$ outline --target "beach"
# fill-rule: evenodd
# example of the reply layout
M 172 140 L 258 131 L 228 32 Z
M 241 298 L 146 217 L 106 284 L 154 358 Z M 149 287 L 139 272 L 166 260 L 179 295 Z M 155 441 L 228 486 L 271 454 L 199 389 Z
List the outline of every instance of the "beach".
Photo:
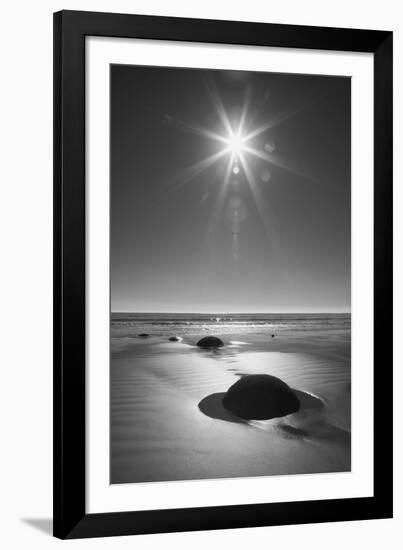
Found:
M 110 483 L 124 483 L 323 473 L 349 471 L 351 467 L 350 433 L 351 429 L 350 406 L 350 314 L 241 314 L 141 314 L 113 313 L 111 319 L 110 406 Z M 247 374 L 269 374 L 279 378 L 290 386 L 300 400 L 300 410 L 292 414 L 268 420 L 245 420 L 230 414 L 222 405 L 222 397 L 229 387 Z M 201 349 L 196 345 L 198 340 L 207 334 L 222 338 L 225 346 L 215 349 Z M 168 341 L 175 335 L 179 341 Z

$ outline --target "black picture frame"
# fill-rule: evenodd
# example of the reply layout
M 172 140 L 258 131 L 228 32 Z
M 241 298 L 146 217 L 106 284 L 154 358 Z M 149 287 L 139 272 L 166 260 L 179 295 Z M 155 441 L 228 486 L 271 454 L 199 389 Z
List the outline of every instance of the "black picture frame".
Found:
M 271 24 L 70 11 L 54 13 L 54 536 L 62 539 L 197 530 L 372 519 L 392 517 L 392 436 L 393 432 L 392 421 L 392 32 Z M 374 336 L 374 493 L 372 497 L 211 507 L 86 514 L 86 383 L 85 378 L 86 356 L 86 324 L 85 305 L 86 283 L 85 260 L 86 253 L 85 240 L 86 202 L 85 193 L 85 36 L 138 38 L 213 43 L 364 52 L 374 53 Z

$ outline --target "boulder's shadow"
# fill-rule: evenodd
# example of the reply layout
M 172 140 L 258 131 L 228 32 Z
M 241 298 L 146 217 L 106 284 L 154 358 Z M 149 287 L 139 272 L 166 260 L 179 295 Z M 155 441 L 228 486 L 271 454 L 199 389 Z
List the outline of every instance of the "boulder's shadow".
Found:
M 276 426 L 284 437 L 309 437 L 317 439 L 327 440 L 346 445 L 350 445 L 350 433 L 328 423 L 322 414 L 325 413 L 326 405 L 320 398 L 305 392 L 293 388 L 292 390 L 296 395 L 300 402 L 300 410 L 293 414 L 295 425 L 282 422 Z M 201 400 L 198 405 L 199 410 L 208 417 L 234 423 L 239 423 L 249 425 L 249 421 L 232 414 L 224 407 L 222 401 L 225 395 L 225 392 L 210 394 Z
M 209 417 L 214 419 L 218 419 L 230 422 L 239 423 L 247 423 L 243 419 L 236 416 L 230 413 L 223 405 L 222 400 L 225 395 L 225 392 L 211 394 L 201 400 L 198 405 L 199 410 L 204 414 Z
M 230 422 L 248 424 L 248 421 L 237 416 L 228 411 L 224 406 L 222 401 L 225 395 L 225 392 L 221 392 L 208 395 L 199 402 L 198 407 L 201 412 L 210 418 L 222 420 Z M 299 412 L 307 410 L 321 410 L 325 407 L 323 401 L 316 397 L 305 392 L 294 389 L 292 390 L 296 395 L 300 403 L 300 408 Z

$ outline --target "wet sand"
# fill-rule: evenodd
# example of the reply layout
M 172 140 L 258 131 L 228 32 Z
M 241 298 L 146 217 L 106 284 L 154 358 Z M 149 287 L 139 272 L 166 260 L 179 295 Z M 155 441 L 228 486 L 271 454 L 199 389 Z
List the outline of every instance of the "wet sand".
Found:
M 289 333 L 273 338 L 268 334 L 215 333 L 227 344 L 218 350 L 202 350 L 196 347 L 197 335 L 188 335 L 180 342 L 170 342 L 160 335 L 142 339 L 135 336 L 120 335 L 111 339 L 111 483 L 122 483 L 300 474 L 350 471 L 350 344 L 349 331 L 323 330 L 319 332 Z M 244 374 L 272 374 L 283 380 L 296 391 L 302 407 L 298 412 L 284 417 L 265 421 L 245 421 L 230 414 L 221 404 L 223 393 Z

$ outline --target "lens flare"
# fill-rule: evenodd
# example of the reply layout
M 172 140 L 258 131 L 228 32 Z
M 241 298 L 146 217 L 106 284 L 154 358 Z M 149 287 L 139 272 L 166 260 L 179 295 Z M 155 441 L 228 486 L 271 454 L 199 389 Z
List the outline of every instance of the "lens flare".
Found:
M 277 145 L 272 135 L 272 129 L 299 112 L 300 108 L 285 111 L 272 116 L 269 120 L 256 124 L 256 119 L 264 103 L 269 99 L 270 93 L 266 94 L 258 108 L 251 112 L 251 93 L 245 94 L 242 107 L 229 113 L 217 89 L 212 82 L 206 87 L 215 108 L 216 127 L 212 129 L 181 121 L 169 115 L 163 120 L 168 124 L 216 143 L 218 150 L 200 161 L 193 164 L 179 178 L 176 187 L 195 179 L 214 165 L 215 181 L 219 183 L 212 210 L 209 222 L 208 238 L 210 238 L 218 224 L 220 215 L 223 211 L 226 198 L 230 191 L 239 192 L 247 187 L 254 202 L 263 227 L 269 240 L 271 234 L 269 230 L 270 218 L 267 214 L 267 202 L 262 195 L 262 188 L 271 189 L 267 184 L 272 178 L 270 167 L 275 167 L 302 178 L 312 180 L 291 165 L 276 152 Z M 234 205 L 230 200 L 226 213 L 231 219 L 235 250 L 238 246 L 238 237 L 241 222 L 245 214 L 243 207 Z M 170 189 L 175 188 L 171 184 Z

